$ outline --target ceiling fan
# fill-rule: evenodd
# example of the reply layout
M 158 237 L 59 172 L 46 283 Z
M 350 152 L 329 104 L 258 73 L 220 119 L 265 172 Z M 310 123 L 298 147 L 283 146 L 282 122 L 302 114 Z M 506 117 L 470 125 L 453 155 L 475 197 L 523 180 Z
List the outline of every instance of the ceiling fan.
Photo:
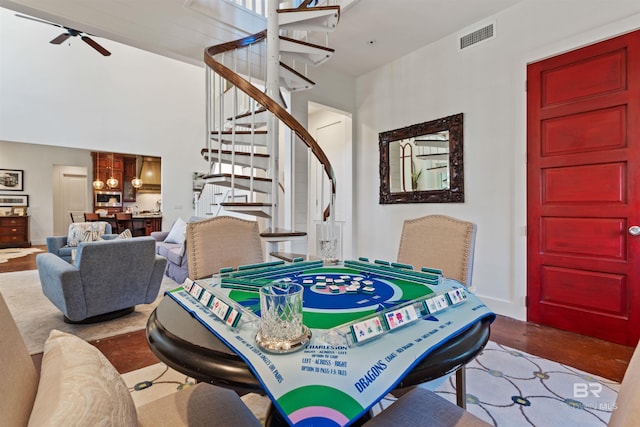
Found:
M 91 38 L 87 34 L 77 30 L 57 24 L 20 14 L 16 14 L 17 17 L 28 19 L 38 22 L 47 24 L 62 28 L 66 31 L 50 41 L 50 43 L 60 45 L 69 38 L 72 37 L 80 36 L 83 41 L 96 50 L 104 56 L 108 56 L 112 54 L 106 49 Z

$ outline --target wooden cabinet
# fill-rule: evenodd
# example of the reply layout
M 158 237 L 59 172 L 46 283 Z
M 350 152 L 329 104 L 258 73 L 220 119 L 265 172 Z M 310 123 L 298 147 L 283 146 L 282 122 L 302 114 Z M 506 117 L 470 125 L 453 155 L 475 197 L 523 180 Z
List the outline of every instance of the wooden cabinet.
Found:
M 123 190 L 123 202 L 136 202 L 136 191 L 131 183 L 132 179 L 136 177 L 136 161 L 135 157 L 131 157 L 125 156 L 123 159 L 123 180 L 122 184 Z
M 103 153 L 98 154 L 94 152 L 92 155 L 93 159 L 94 181 L 98 176 L 105 184 L 104 191 L 123 191 L 123 173 L 124 169 L 123 156 L 119 154 Z M 112 176 L 118 180 L 118 186 L 111 188 L 107 188 L 106 183 L 108 179 Z
M 19 247 L 30 247 L 31 245 L 29 238 L 29 216 L 9 216 L 5 217 L 0 217 L 0 248 Z

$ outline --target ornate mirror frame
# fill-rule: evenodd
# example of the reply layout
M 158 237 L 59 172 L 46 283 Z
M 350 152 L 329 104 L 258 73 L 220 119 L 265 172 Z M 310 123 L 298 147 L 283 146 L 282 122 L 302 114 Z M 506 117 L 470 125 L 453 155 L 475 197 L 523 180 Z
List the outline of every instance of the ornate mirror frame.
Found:
M 380 177 L 380 204 L 411 203 L 455 203 L 464 202 L 463 136 L 463 113 L 457 114 L 431 121 L 413 125 L 398 129 L 379 133 L 379 141 L 380 163 L 379 167 Z M 389 146 L 391 142 L 404 140 L 443 131 L 449 131 L 449 189 L 438 190 L 391 192 L 390 181 Z

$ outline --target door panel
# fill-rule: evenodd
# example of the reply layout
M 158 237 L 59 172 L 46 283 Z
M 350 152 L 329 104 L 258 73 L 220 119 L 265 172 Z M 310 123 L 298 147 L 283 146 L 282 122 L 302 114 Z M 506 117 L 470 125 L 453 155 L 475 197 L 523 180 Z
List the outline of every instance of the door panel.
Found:
M 528 65 L 527 140 L 528 265 L 527 270 L 528 320 L 628 345 L 636 345 L 640 336 L 640 237 L 631 236 L 627 231 L 630 226 L 640 224 L 640 167 L 640 30 L 533 64 Z

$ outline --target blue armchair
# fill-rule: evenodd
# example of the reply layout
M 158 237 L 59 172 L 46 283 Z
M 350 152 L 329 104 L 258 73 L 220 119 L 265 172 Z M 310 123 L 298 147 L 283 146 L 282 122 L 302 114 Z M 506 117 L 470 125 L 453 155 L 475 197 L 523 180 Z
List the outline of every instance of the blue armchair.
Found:
M 78 248 L 75 246 L 68 246 L 68 235 L 62 236 L 52 236 L 46 238 L 47 251 L 58 256 L 67 262 L 71 262 L 72 256 L 72 251 Z M 108 222 L 104 221 L 105 222 L 94 222 L 91 224 L 99 225 L 100 223 L 104 223 L 104 234 L 100 237 L 104 240 L 109 240 L 114 239 L 119 236 L 116 234 L 112 234 L 112 227 Z M 78 225 L 83 223 L 74 223 L 74 224 Z
M 166 258 L 156 255 L 155 250 L 155 240 L 150 237 L 139 237 L 128 239 L 118 239 L 79 243 L 74 264 L 65 261 L 58 256 L 51 253 L 43 253 L 36 256 L 36 261 L 43 293 L 64 315 L 65 323 L 90 323 L 112 319 L 132 312 L 137 304 L 150 304 L 157 298 L 167 262 Z

